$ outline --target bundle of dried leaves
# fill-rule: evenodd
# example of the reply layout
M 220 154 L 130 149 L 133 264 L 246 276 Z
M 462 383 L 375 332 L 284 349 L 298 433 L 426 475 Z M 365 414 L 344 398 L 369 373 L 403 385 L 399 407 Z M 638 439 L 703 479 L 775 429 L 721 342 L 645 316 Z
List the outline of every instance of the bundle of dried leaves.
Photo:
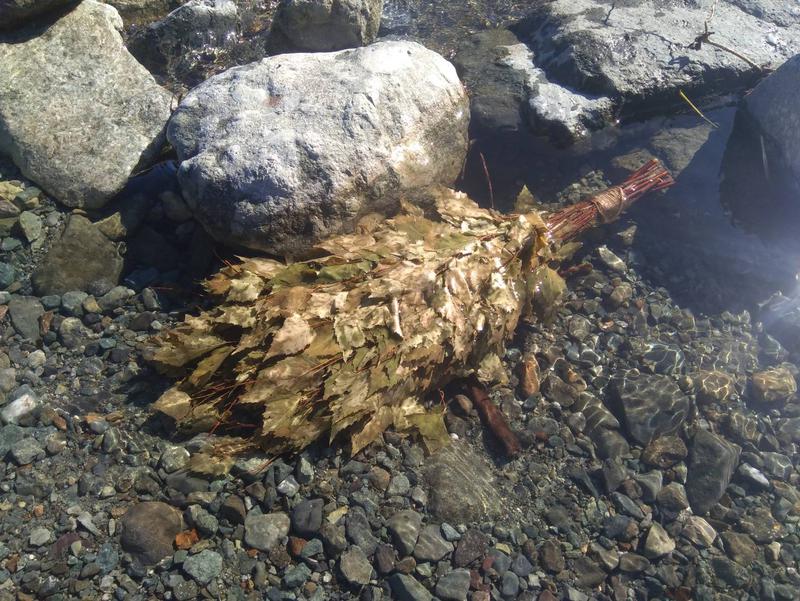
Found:
M 563 214 L 549 226 L 537 212 L 511 216 L 480 208 L 463 194 L 446 189 L 435 190 L 428 211 L 406 204 L 399 215 L 388 220 L 364 219 L 355 234 L 334 237 L 317 245 L 310 260 L 288 264 L 265 258 L 247 258 L 218 272 L 205 286 L 219 304 L 198 316 L 186 316 L 184 323 L 159 337 L 152 360 L 166 372 L 188 374 L 156 402 L 156 409 L 174 418 L 182 431 L 250 431 L 249 437 L 233 439 L 226 453 L 257 446 L 270 453 L 300 450 L 323 436 L 330 441 L 346 433 L 354 454 L 392 427 L 400 431 L 417 430 L 430 452 L 449 441 L 440 409 L 423 406 L 425 394 L 455 378 L 474 374 L 483 382 L 501 382 L 507 377 L 500 358 L 520 319 L 536 312 L 541 316 L 555 304 L 565 285 L 550 263 L 560 258 L 558 243 L 588 226 L 585 210 L 576 212 L 576 228 L 566 228 Z M 664 172 L 659 168 L 648 186 L 628 189 L 637 196 L 652 187 L 664 187 Z M 596 222 L 604 217 L 590 201 Z M 550 234 L 554 228 L 562 232 L 558 240 Z

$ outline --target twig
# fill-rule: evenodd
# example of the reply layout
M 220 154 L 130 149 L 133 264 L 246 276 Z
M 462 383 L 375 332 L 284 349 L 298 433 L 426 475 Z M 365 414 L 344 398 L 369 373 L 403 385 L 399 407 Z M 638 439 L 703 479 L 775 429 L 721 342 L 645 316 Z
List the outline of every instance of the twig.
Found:
M 493 188 L 491 179 L 485 159 L 483 153 L 479 150 L 479 155 L 487 182 L 489 195 L 490 199 L 490 205 L 492 209 L 495 209 L 494 199 L 493 192 Z
M 716 129 L 720 126 L 705 116 L 688 97 L 682 89 L 679 92 L 680 97 L 692 108 L 694 112 L 710 125 Z
M 753 68 L 759 71 L 764 71 L 763 68 L 742 54 L 735 50 L 716 42 L 711 41 L 710 38 L 715 32 L 708 30 L 708 20 L 704 24 L 704 32 L 698 35 L 692 43 L 688 45 L 688 48 L 699 51 L 704 43 L 712 46 L 729 53 L 743 61 Z M 713 7 L 712 9 L 712 17 L 713 15 Z
M 502 444 L 507 455 L 512 458 L 517 456 L 522 450 L 521 445 L 517 437 L 510 428 L 503 414 L 490 400 L 483 386 L 475 379 L 471 379 L 467 384 L 469 395 L 472 399 L 482 421 L 487 428 L 489 428 Z

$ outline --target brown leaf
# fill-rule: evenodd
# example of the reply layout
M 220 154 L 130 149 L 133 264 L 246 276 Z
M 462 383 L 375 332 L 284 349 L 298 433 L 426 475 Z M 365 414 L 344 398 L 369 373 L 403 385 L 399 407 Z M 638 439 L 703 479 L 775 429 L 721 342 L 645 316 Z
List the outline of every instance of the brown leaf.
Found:
M 520 365 L 520 389 L 527 398 L 539 392 L 540 387 L 539 370 L 539 366 L 534 355 L 530 353 L 526 353 L 522 358 Z
M 198 542 L 199 542 L 200 538 L 195 528 L 178 533 L 175 537 L 174 543 L 176 548 L 180 550 L 188 550 Z
M 265 359 L 277 356 L 293 355 L 298 353 L 309 346 L 314 339 L 314 332 L 306 320 L 298 313 L 287 318 L 281 327 L 275 334 Z

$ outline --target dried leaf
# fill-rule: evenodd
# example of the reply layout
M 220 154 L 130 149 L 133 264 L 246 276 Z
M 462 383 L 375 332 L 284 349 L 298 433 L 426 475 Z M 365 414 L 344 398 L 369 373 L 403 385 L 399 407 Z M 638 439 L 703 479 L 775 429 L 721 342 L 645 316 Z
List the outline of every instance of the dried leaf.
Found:
M 175 537 L 174 543 L 176 548 L 180 550 L 188 550 L 201 539 L 200 538 L 198 533 L 195 528 L 178 533 Z
M 172 387 L 162 394 L 153 406 L 154 410 L 161 412 L 177 421 L 186 418 L 192 410 L 191 398 L 188 394 L 180 390 L 176 387 Z
M 267 359 L 277 356 L 293 355 L 308 347 L 314 339 L 314 332 L 306 320 L 298 314 L 290 316 L 286 319 L 281 327 L 275 334 L 269 349 L 265 357 Z

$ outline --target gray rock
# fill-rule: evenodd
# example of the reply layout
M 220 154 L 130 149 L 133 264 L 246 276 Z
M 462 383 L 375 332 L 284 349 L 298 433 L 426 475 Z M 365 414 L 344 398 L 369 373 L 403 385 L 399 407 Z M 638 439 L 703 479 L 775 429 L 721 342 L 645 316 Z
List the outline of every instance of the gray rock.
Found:
M 134 295 L 134 291 L 124 286 L 116 286 L 95 300 L 103 312 L 110 312 L 124 305 L 126 301 Z
M 19 226 L 23 234 L 28 242 L 31 243 L 37 240 L 41 237 L 43 230 L 43 223 L 41 217 L 32 211 L 23 211 L 19 217 Z
M 44 313 L 44 308 L 38 299 L 34 297 L 14 295 L 8 303 L 9 313 L 13 327 L 20 336 L 28 340 L 36 342 L 41 339 L 41 333 L 39 319 Z
M 502 28 L 476 33 L 459 50 L 453 60 L 470 91 L 473 125 L 477 130 L 491 135 L 499 130 L 527 141 L 528 132 L 547 136 L 556 144 L 568 144 L 584 136 L 608 119 L 612 104 L 608 98 L 598 99 L 552 83 L 543 69 L 537 67 L 534 52 L 511 31 Z
M 13 460 L 19 465 L 25 465 L 33 463 L 36 460 L 45 456 L 45 452 L 42 446 L 33 438 L 27 437 L 14 444 L 11 448 L 10 454 Z
M 419 535 L 422 520 L 422 516 L 418 513 L 412 510 L 403 510 L 394 514 L 387 522 L 387 528 L 391 536 L 395 547 L 402 556 L 410 555 L 414 551 Z
M 283 585 L 289 589 L 296 588 L 303 585 L 311 575 L 311 568 L 304 564 L 299 565 L 288 568 L 284 575 L 283 580 Z
M 322 523 L 322 511 L 324 503 L 322 499 L 303 500 L 296 505 L 292 511 L 291 520 L 293 531 L 303 538 L 310 538 L 319 533 Z
M 687 495 L 693 511 L 698 515 L 705 515 L 717 502 L 723 495 L 738 464 L 740 451 L 739 447 L 712 433 L 705 430 L 698 430 L 691 443 L 689 468 L 686 486 Z
M 202 585 L 207 584 L 219 575 L 222 569 L 222 557 L 217 552 L 206 549 L 196 554 L 190 556 L 183 562 L 183 570 L 197 582 Z
M 430 524 L 426 526 L 420 531 L 417 543 L 414 549 L 414 557 L 419 561 L 439 561 L 454 550 L 454 545 L 444 539 L 441 533 L 441 528 L 437 525 Z
M 16 279 L 16 272 L 15 268 L 11 265 L 4 262 L 0 262 L 0 289 L 5 289 L 9 287 L 13 284 Z
M 59 340 L 66 349 L 73 349 L 81 345 L 88 335 L 89 331 L 83 324 L 81 320 L 76 317 L 66 317 L 59 326 L 58 333 Z
M 128 42 L 128 48 L 135 57 L 152 72 L 163 74 L 180 73 L 192 68 L 203 54 L 215 52 L 231 46 L 235 42 L 238 13 L 236 4 L 230 0 L 191 0 L 170 13 L 163 19 L 137 31 Z
M 425 478 L 429 486 L 431 496 L 429 507 L 431 514 L 440 520 L 457 524 L 481 521 L 486 518 L 498 515 L 503 504 L 494 482 L 493 472 L 484 455 L 475 452 L 469 445 L 455 441 L 432 456 L 423 467 Z
M 641 373 L 636 370 L 628 370 L 617 374 L 612 381 L 612 400 L 615 411 L 624 422 L 628 433 L 638 443 L 645 445 L 655 438 L 676 432 L 684 422 L 690 409 L 690 400 L 681 390 L 673 379 L 662 375 Z
M 121 519 L 121 537 L 120 541 L 123 549 L 134 556 L 137 560 L 146 565 L 153 565 L 165 557 L 173 553 L 173 542 L 176 535 L 184 529 L 183 519 L 181 513 L 165 503 L 161 502 L 141 502 L 130 508 Z
M 245 519 L 245 543 L 251 547 L 264 551 L 270 551 L 283 541 L 284 538 L 288 535 L 290 527 L 290 519 L 288 515 L 284 513 L 277 513 L 261 514 L 250 512 Z
M 380 24 L 384 0 L 283 0 L 279 6 L 272 25 L 272 34 L 284 37 L 292 49 L 315 51 L 331 51 L 371 44 L 377 36 Z
M 369 583 L 372 572 L 372 566 L 361 548 L 357 546 L 352 546 L 341 555 L 340 562 L 340 568 L 345 579 L 352 584 L 359 585 L 365 585 Z
M 450 184 L 458 177 L 466 153 L 468 112 L 466 95 L 453 67 L 440 56 L 413 42 L 381 42 L 365 48 L 334 53 L 281 55 L 229 70 L 204 82 L 186 96 L 168 125 L 168 136 L 180 158 L 179 178 L 185 200 L 204 227 L 218 240 L 282 255 L 305 255 L 313 242 L 335 233 L 350 230 L 362 214 L 392 210 L 401 195 L 408 197 L 415 190 L 437 183 Z
M 38 547 L 42 546 L 48 543 L 52 540 L 52 533 L 49 529 L 42 527 L 37 527 L 32 530 L 29 536 L 28 543 L 33 546 Z
M 159 465 L 166 473 L 172 473 L 186 466 L 190 458 L 190 454 L 183 446 L 170 446 L 165 448 L 159 459 Z
M 0 460 L 4 459 L 14 445 L 25 437 L 25 429 L 17 425 L 9 424 L 0 428 Z
M 163 142 L 163 130 L 170 113 L 171 95 L 155 83 L 154 78 L 126 51 L 121 34 L 122 20 L 114 8 L 93 0 L 85 0 L 42 32 L 35 27 L 0 38 L 0 71 L 17 74 L 0 80 L 0 150 L 10 155 L 26 177 L 30 178 L 67 206 L 101 207 L 123 187 L 131 174 L 154 158 Z
M 650 528 L 645 540 L 644 551 L 645 556 L 651 559 L 659 558 L 670 553 L 675 550 L 676 544 L 670 537 L 663 527 L 655 521 Z
M 0 30 L 12 30 L 32 20 L 52 12 L 57 11 L 74 3 L 74 0 L 0 0 Z
M 646 558 L 640 555 L 633 553 L 624 553 L 620 556 L 619 563 L 619 567 L 620 571 L 628 573 L 638 573 L 644 571 L 650 566 L 650 561 Z
M 465 569 L 456 569 L 438 580 L 435 589 L 436 596 L 444 601 L 465 601 L 470 587 L 470 571 Z
M 772 164 L 783 164 L 793 174 L 796 185 L 795 191 L 800 191 L 800 108 L 797 102 L 796 93 L 800 83 L 800 54 L 788 60 L 778 69 L 754 88 L 744 99 L 745 110 L 768 141 Z M 792 19 L 795 27 L 800 20 L 795 14 Z
M 346 531 L 347 539 L 362 549 L 368 557 L 373 555 L 377 547 L 378 543 L 377 538 L 373 535 L 371 527 L 365 511 L 362 507 L 356 506 L 349 511 L 346 518 Z
M 646 0 L 609 5 L 602 0 L 555 0 L 535 9 L 515 30 L 536 54 L 538 66 L 546 71 L 551 80 L 586 94 L 612 97 L 616 105 L 624 104 L 627 114 L 650 111 L 659 106 L 679 106 L 678 89 L 685 89 L 690 95 L 721 94 L 746 88 L 760 73 L 740 58 L 706 44 L 697 50 L 687 48 L 702 31 L 702 24 L 708 18 L 709 8 L 703 3 L 686 3 L 681 0 Z M 771 0 L 750 0 L 746 3 L 724 0 L 717 2 L 711 29 L 715 32 L 711 40 L 730 46 L 758 65 L 776 67 L 800 50 L 800 16 L 783 10 L 780 27 L 767 9 L 778 4 Z
M 403 574 L 395 574 L 388 579 L 393 596 L 398 601 L 432 601 L 433 597 L 421 583 L 411 576 Z
M 118 281 L 122 271 L 123 261 L 115 244 L 109 240 L 85 217 L 72 214 L 60 239 L 52 245 L 47 255 L 32 275 L 32 283 L 36 292 L 41 295 L 58 294 L 81 291 L 103 294 L 113 287 Z
M 186 519 L 192 526 L 196 527 L 199 533 L 205 537 L 211 537 L 215 535 L 219 528 L 219 523 L 216 517 L 203 508 L 198 505 L 191 505 L 185 512 Z

